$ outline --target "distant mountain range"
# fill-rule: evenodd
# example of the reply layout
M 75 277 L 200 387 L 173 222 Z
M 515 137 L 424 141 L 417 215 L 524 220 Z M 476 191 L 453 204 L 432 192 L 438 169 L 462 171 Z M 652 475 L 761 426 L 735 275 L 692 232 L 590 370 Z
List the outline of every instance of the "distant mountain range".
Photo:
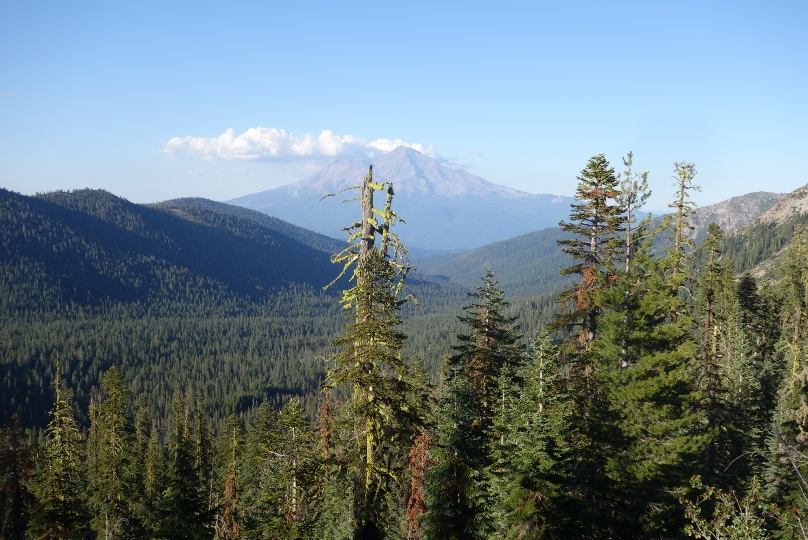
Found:
M 558 195 L 529 193 L 494 184 L 461 169 L 449 168 L 411 148 L 399 147 L 373 163 L 374 180 L 393 181 L 396 194 L 393 207 L 407 223 L 396 231 L 407 247 L 435 250 L 466 250 L 557 225 L 559 220 L 568 218 L 572 198 Z M 231 204 L 260 211 L 297 225 L 334 237 L 340 236 L 342 228 L 352 224 L 358 217 L 358 203 L 338 203 L 352 194 L 320 201 L 323 196 L 360 183 L 371 163 L 358 159 L 336 161 L 304 180 L 273 189 L 227 201 Z

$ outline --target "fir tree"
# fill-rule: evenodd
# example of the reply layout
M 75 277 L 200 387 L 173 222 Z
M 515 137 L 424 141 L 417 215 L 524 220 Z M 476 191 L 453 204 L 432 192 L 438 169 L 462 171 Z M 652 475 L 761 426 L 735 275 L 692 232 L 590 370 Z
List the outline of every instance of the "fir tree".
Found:
M 612 421 L 619 426 L 619 437 L 613 437 L 606 470 L 614 483 L 615 497 L 620 503 L 623 538 L 636 538 L 665 536 L 684 526 L 684 516 L 675 495 L 687 487 L 690 477 L 698 471 L 697 462 L 707 439 L 700 431 L 705 415 L 699 407 L 701 395 L 697 392 L 693 360 L 696 355 L 696 344 L 691 335 L 692 323 L 686 303 L 672 286 L 673 268 L 670 258 L 653 258 L 650 248 L 653 240 L 651 236 L 638 246 L 629 273 L 616 277 L 613 286 L 599 293 L 598 302 L 603 306 L 602 333 L 595 346 L 596 355 L 607 369 L 604 383 L 608 389 Z M 676 320 L 671 320 L 670 313 L 678 313 Z
M 808 243 L 803 231 L 799 229 L 788 251 L 781 284 L 783 298 L 780 310 L 781 315 L 782 333 L 778 349 L 784 360 L 784 375 L 773 419 L 769 444 L 770 457 L 766 472 L 766 496 L 782 509 L 777 537 L 785 539 L 808 538 L 808 445 L 808 338 L 803 321 L 808 303 Z
M 407 502 L 405 512 L 404 537 L 409 540 L 423 538 L 423 529 L 420 523 L 420 516 L 427 511 L 424 489 L 428 470 L 435 462 L 429 455 L 432 444 L 432 433 L 436 416 L 435 410 L 437 405 L 433 394 L 434 389 L 429 379 L 429 375 L 421 358 L 414 355 L 405 367 L 404 377 L 410 390 L 407 395 L 406 408 L 414 417 L 425 419 L 417 433 L 407 434 L 407 436 L 414 436 L 414 444 L 408 455 L 408 461 L 404 479 L 409 481 L 409 489 L 405 497 Z
M 581 173 L 575 197 L 579 202 L 573 204 L 569 222 L 563 221 L 559 223 L 564 231 L 574 234 L 574 238 L 559 241 L 562 251 L 575 258 L 575 264 L 561 271 L 562 275 L 577 274 L 582 277 L 579 282 L 562 293 L 559 302 L 570 310 L 555 323 L 560 327 L 581 326 L 581 343 L 586 347 L 590 347 L 596 336 L 598 308 L 594 303 L 594 295 L 599 285 L 604 282 L 598 277 L 616 258 L 620 242 L 619 233 L 623 226 L 623 208 L 614 202 L 619 193 L 619 185 L 613 169 L 603 154 L 591 158 Z
M 219 451 L 221 502 L 217 506 L 219 510 L 216 521 L 216 539 L 231 540 L 241 538 L 242 532 L 240 495 L 241 497 L 240 474 L 241 455 L 243 451 L 243 426 L 239 417 L 232 414 L 228 419 L 221 436 Z
M 161 495 L 157 508 L 159 519 L 155 536 L 169 540 L 201 540 L 213 537 L 213 516 L 208 503 L 208 488 L 206 480 L 206 472 L 203 468 L 206 458 L 198 456 L 199 446 L 196 442 L 189 396 L 182 398 L 177 395 L 172 405 L 172 418 L 164 483 L 165 488 Z
M 350 246 L 332 257 L 332 262 L 344 264 L 341 276 L 353 268 L 351 275 L 354 286 L 342 292 L 343 308 L 353 310 L 346 334 L 333 342 L 341 350 L 331 358 L 334 367 L 328 373 L 328 388 L 345 385 L 350 388 L 350 420 L 355 437 L 354 486 L 355 538 L 382 538 L 388 521 L 392 518 L 391 504 L 395 499 L 396 475 L 393 468 L 401 464 L 407 448 L 402 446 L 402 429 L 409 433 L 417 431 L 408 426 L 421 424 L 404 406 L 408 392 L 407 384 L 402 376 L 404 369 L 401 352 L 405 335 L 396 328 L 400 323 L 399 309 L 406 300 L 397 298 L 409 269 L 406 250 L 390 228 L 400 219 L 392 209 L 393 185 L 387 183 L 387 199 L 384 209 L 374 208 L 373 192 L 383 189 L 386 184 L 374 183 L 371 167 L 361 186 L 355 186 L 360 192 L 361 220 L 348 228 Z
M 25 430 L 16 412 L 0 430 L 0 508 L 2 512 L 0 516 L 0 538 L 11 540 L 22 540 L 28 524 L 29 514 L 33 499 L 27 484 L 33 473 L 33 457 L 31 445 L 28 440 Z
M 525 382 L 511 409 L 506 412 L 507 426 L 506 438 L 510 443 L 501 465 L 504 470 L 498 491 L 499 521 L 497 525 L 498 533 L 502 538 L 564 538 L 569 530 L 569 522 L 576 511 L 575 501 L 570 496 L 571 464 L 571 427 L 570 417 L 573 407 L 572 397 L 567 393 L 566 382 L 559 365 L 557 351 L 546 334 L 533 341 L 531 361 L 520 370 L 520 376 Z
M 91 486 L 90 504 L 94 515 L 91 524 L 98 538 L 104 540 L 111 538 L 142 538 L 144 533 L 137 520 L 133 509 L 139 488 L 134 471 L 138 466 L 133 426 L 127 412 L 129 397 L 128 385 L 117 367 L 113 366 L 101 378 L 101 401 L 91 405 L 91 425 L 87 443 L 88 451 L 89 478 Z
M 236 506 L 242 508 L 241 525 L 244 536 L 248 538 L 262 538 L 265 524 L 277 515 L 272 504 L 268 504 L 264 492 L 264 479 L 268 471 L 274 453 L 280 444 L 280 435 L 277 423 L 277 413 L 268 401 L 263 401 L 253 414 L 251 426 L 246 432 L 243 452 L 238 469 L 237 482 L 240 487 L 240 504 Z
M 676 196 L 675 201 L 667 206 L 677 211 L 673 221 L 674 228 L 669 255 L 673 270 L 674 284 L 678 289 L 680 277 L 685 271 L 685 265 L 689 257 L 689 251 L 695 246 L 689 236 L 693 228 L 688 219 L 694 214 L 695 203 L 689 200 L 691 191 L 700 191 L 700 187 L 692 183 L 696 173 L 695 164 L 687 162 L 674 162 Z
M 648 187 L 648 172 L 637 174 L 632 171 L 633 161 L 633 153 L 629 152 L 622 162 L 626 168 L 620 183 L 620 190 L 615 198 L 618 206 L 624 211 L 625 259 L 625 270 L 627 274 L 630 270 L 631 261 L 635 249 L 635 245 L 643 242 L 648 221 L 637 224 L 637 213 L 645 204 L 652 193 Z
M 731 268 L 721 256 L 720 244 L 723 233 L 718 225 L 711 223 L 708 227 L 708 235 L 701 248 L 705 254 L 705 266 L 701 272 L 697 292 L 697 311 L 701 320 L 701 335 L 699 379 L 698 384 L 703 393 L 703 407 L 706 413 L 707 431 L 711 437 L 705 449 L 704 466 L 702 477 L 709 486 L 738 488 L 738 485 L 723 483 L 731 477 L 736 478 L 743 475 L 726 475 L 726 468 L 744 453 L 744 444 L 742 440 L 745 436 L 740 428 L 742 424 L 736 411 L 732 409 L 730 399 L 732 372 L 728 361 L 728 336 L 730 316 L 734 298 Z
M 512 318 L 506 317 L 503 312 L 507 305 L 490 269 L 483 277 L 483 284 L 470 294 L 477 301 L 465 308 L 466 315 L 459 319 L 469 327 L 469 334 L 458 334 L 459 345 L 453 347 L 456 354 L 449 359 L 448 393 L 442 407 L 448 408 L 448 415 L 439 422 L 434 457 L 436 463 L 427 486 L 427 506 L 431 510 L 424 516 L 428 538 L 462 538 L 464 534 L 486 537 L 493 529 L 492 484 L 500 473 L 499 467 L 492 467 L 510 443 L 506 438 L 506 426 L 503 418 L 508 404 L 517 390 L 517 371 L 523 360 L 523 348 L 516 343 L 520 336 Z M 463 441 L 463 433 L 470 435 Z
M 44 445 L 37 459 L 36 469 L 32 478 L 31 489 L 35 501 L 29 525 L 28 534 L 35 538 L 59 540 L 70 540 L 87 537 L 89 517 L 87 512 L 85 491 L 86 477 L 81 458 L 82 448 L 82 437 L 80 427 L 75 421 L 71 395 L 62 379 L 61 366 L 57 361 L 54 380 L 55 402 Z
M 510 304 L 504 300 L 504 293 L 495 281 L 493 272 L 489 269 L 482 278 L 483 284 L 470 294 L 476 301 L 464 308 L 466 314 L 458 319 L 469 327 L 469 333 L 456 335 L 460 344 L 452 347 L 455 353 L 449 360 L 451 365 L 462 367 L 466 372 L 477 398 L 478 409 L 476 422 L 480 425 L 483 432 L 488 433 L 492 440 L 501 439 L 501 433 L 492 432 L 494 420 L 503 410 L 503 396 L 513 391 L 516 373 L 523 360 L 524 349 L 516 343 L 521 336 L 518 332 L 518 327 L 513 325 L 516 319 L 505 316 L 504 311 Z
M 296 539 L 303 538 L 308 531 L 314 514 L 310 498 L 314 495 L 316 463 L 313 446 L 314 438 L 309 422 L 302 409 L 299 400 L 293 398 L 284 406 L 279 415 L 277 423 L 277 436 L 273 437 L 275 444 L 268 449 L 260 486 L 261 491 L 260 504 L 263 509 L 263 517 L 261 527 L 263 537 Z
M 599 323 L 603 310 L 599 295 L 614 285 L 616 274 L 615 266 L 623 240 L 621 236 L 625 228 L 625 209 L 616 201 L 620 194 L 618 180 L 603 154 L 591 158 L 579 177 L 576 199 L 581 202 L 573 204 L 569 222 L 561 222 L 562 229 L 576 236 L 559 242 L 562 251 L 574 257 L 574 264 L 562 270 L 561 274 L 579 274 L 580 281 L 562 293 L 558 301 L 563 311 L 552 324 L 555 329 L 562 330 L 566 339 L 561 343 L 562 363 L 569 376 L 569 389 L 576 405 L 571 417 L 574 450 L 572 491 L 580 506 L 573 534 L 583 538 L 608 534 L 616 530 L 615 516 L 621 514 L 616 509 L 618 503 L 613 482 L 606 470 L 608 458 L 621 435 L 619 426 L 613 417 L 609 402 L 607 378 L 614 365 L 604 363 L 595 353 L 594 347 L 601 331 Z
M 486 452 L 489 435 L 477 420 L 479 407 L 478 394 L 474 391 L 469 374 L 463 365 L 455 364 L 448 367 L 445 395 L 441 400 L 440 414 L 433 449 L 429 454 L 436 464 L 428 472 L 425 484 L 426 504 L 428 510 L 421 518 L 425 538 L 432 540 L 468 540 L 488 538 L 492 528 L 489 512 L 492 501 L 484 480 L 484 469 L 489 465 L 489 457 Z
M 161 488 L 161 480 L 157 477 L 162 469 L 162 464 L 157 458 L 163 456 L 159 451 L 159 442 L 156 437 L 152 439 L 152 414 L 144 399 L 138 399 L 135 406 L 134 439 L 131 452 L 136 458 L 131 470 L 130 502 L 135 521 L 139 523 L 145 531 L 144 536 L 151 531 L 156 519 L 154 515 L 155 504 L 159 497 L 158 493 Z
M 160 528 L 160 519 L 161 501 L 168 474 L 167 468 L 168 460 L 163 443 L 163 435 L 158 428 L 155 421 L 151 420 L 152 424 L 148 434 L 148 440 L 143 462 L 143 488 L 144 500 L 140 509 L 142 521 L 147 524 L 148 529 L 153 533 Z M 145 407 L 141 414 L 147 413 Z M 141 421 L 146 422 L 145 418 L 141 417 Z M 146 432 L 140 432 L 142 437 Z

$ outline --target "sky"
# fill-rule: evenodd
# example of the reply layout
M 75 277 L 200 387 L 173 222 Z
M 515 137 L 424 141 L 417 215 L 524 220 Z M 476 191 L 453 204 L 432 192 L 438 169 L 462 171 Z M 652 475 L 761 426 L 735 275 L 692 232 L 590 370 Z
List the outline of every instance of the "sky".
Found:
M 334 159 L 357 157 L 371 160 L 400 144 L 410 145 L 453 167 L 461 167 L 489 181 L 533 193 L 574 194 L 579 173 L 591 156 L 604 153 L 619 173 L 623 169 L 621 157 L 633 150 L 635 171 L 648 171 L 653 195 L 648 209 L 663 209 L 672 198 L 673 162 L 695 162 L 700 190 L 693 198 L 701 206 L 753 191 L 788 192 L 808 183 L 808 1 L 550 2 L 419 2 L 170 2 L 52 2 L 6 0 L 0 3 L 0 187 L 27 194 L 61 189 L 102 188 L 135 202 L 152 202 L 190 195 L 223 201 L 303 179 Z

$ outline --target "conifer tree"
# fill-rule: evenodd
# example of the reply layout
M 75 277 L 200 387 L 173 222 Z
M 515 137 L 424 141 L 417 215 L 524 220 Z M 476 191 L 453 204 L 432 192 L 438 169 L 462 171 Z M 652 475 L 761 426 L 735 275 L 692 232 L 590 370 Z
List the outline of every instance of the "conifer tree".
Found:
M 332 357 L 333 367 L 328 374 L 328 388 L 344 385 L 350 387 L 350 421 L 355 438 L 354 485 L 355 538 L 381 538 L 387 522 L 392 519 L 391 504 L 395 499 L 395 477 L 393 467 L 401 464 L 408 448 L 402 447 L 400 433 L 402 427 L 420 420 L 409 414 L 406 407 L 407 383 L 402 377 L 404 366 L 401 355 L 405 335 L 396 328 L 400 323 L 399 309 L 406 300 L 398 297 L 409 269 L 406 250 L 390 228 L 400 219 L 392 209 L 393 184 L 373 183 L 372 166 L 361 186 L 353 186 L 360 191 L 361 219 L 348 228 L 350 246 L 332 257 L 332 262 L 344 264 L 341 276 L 349 272 L 354 285 L 342 293 L 343 308 L 352 310 L 351 321 L 345 335 L 333 341 L 340 351 Z M 387 199 L 383 209 L 374 208 L 373 193 L 383 189 L 387 185 Z
M 435 465 L 434 459 L 430 457 L 431 437 L 424 429 L 416 438 L 414 449 L 410 451 L 407 471 L 411 479 L 409 495 L 408 494 L 405 519 L 404 538 L 408 540 L 420 540 L 424 534 L 421 518 L 427 511 L 425 494 L 427 474 L 430 468 Z
M 28 534 L 36 538 L 44 538 L 58 540 L 70 540 L 87 537 L 89 518 L 86 505 L 86 475 L 82 463 L 82 437 L 81 430 L 75 419 L 71 396 L 62 378 L 61 365 L 57 362 L 54 380 L 55 402 L 52 412 L 52 419 L 47 428 L 44 446 L 37 458 L 36 470 L 32 479 L 31 488 L 35 501 L 29 524 Z
M 625 252 L 624 256 L 626 273 L 630 272 L 630 266 L 636 244 L 643 242 L 648 222 L 637 224 L 637 213 L 645 204 L 652 193 L 648 187 L 648 172 L 637 174 L 632 171 L 633 161 L 633 152 L 629 152 L 623 160 L 623 164 L 626 168 L 620 183 L 620 190 L 615 198 L 618 205 L 624 213 Z
M 673 270 L 674 286 L 678 287 L 685 271 L 685 265 L 689 257 L 689 251 L 695 246 L 689 236 L 693 228 L 689 220 L 693 214 L 696 204 L 692 201 L 688 200 L 692 191 L 700 191 L 700 187 L 692 183 L 696 173 L 695 164 L 688 162 L 674 162 L 676 196 L 675 201 L 667 206 L 676 210 L 673 223 L 674 229 L 669 252 Z
M 263 537 L 297 539 L 305 537 L 311 525 L 314 511 L 312 507 L 315 485 L 316 462 L 313 444 L 314 438 L 310 424 L 304 413 L 299 400 L 294 398 L 285 404 L 278 417 L 276 434 L 273 438 L 274 444 L 266 449 L 267 455 L 261 476 L 259 505 L 262 511 L 261 523 L 258 530 L 262 531 Z
M 409 453 L 404 481 L 410 483 L 405 497 L 407 501 L 405 513 L 404 536 L 407 540 L 423 538 L 423 529 L 419 519 L 427 510 L 424 489 L 428 470 L 435 463 L 429 454 L 432 447 L 432 434 L 436 417 L 435 411 L 437 404 L 433 394 L 434 390 L 421 357 L 413 356 L 405 367 L 404 377 L 408 382 L 409 389 L 406 406 L 411 415 L 425 420 L 416 433 L 408 434 L 415 437 L 413 446 Z M 417 427 L 414 422 L 411 427 Z
M 594 303 L 595 292 L 604 281 L 598 278 L 616 258 L 620 243 L 619 233 L 623 226 L 623 208 L 614 201 L 619 194 L 619 185 L 613 169 L 603 154 L 591 158 L 579 176 L 575 197 L 579 202 L 573 203 L 569 222 L 562 220 L 559 224 L 565 232 L 573 233 L 576 237 L 559 241 L 562 251 L 575 258 L 575 264 L 561 271 L 562 275 L 577 274 L 581 276 L 580 281 L 562 293 L 559 302 L 570 310 L 556 321 L 557 327 L 581 326 L 581 342 L 584 347 L 590 347 L 596 337 L 598 308 Z
M 190 404 L 190 399 L 187 395 L 183 397 L 176 396 L 172 404 L 172 420 L 169 434 L 167 459 L 164 486 L 158 505 L 157 537 L 174 540 L 201 540 L 213 537 L 213 515 L 208 503 L 208 489 L 204 464 L 207 458 L 198 456 L 199 449 L 193 428 L 194 422 Z
M 615 509 L 618 502 L 613 483 L 606 470 L 608 459 L 621 436 L 620 427 L 613 416 L 609 403 L 607 378 L 614 365 L 604 363 L 595 353 L 594 347 L 600 331 L 599 322 L 604 309 L 599 299 L 599 293 L 614 286 L 621 247 L 624 243 L 625 211 L 616 199 L 620 196 L 618 179 L 604 155 L 598 155 L 590 159 L 578 178 L 579 182 L 575 197 L 580 202 L 573 204 L 569 222 L 560 222 L 562 230 L 575 234 L 573 238 L 559 241 L 562 251 L 574 257 L 574 264 L 562 270 L 561 274 L 579 274 L 580 281 L 561 293 L 559 301 L 563 310 L 553 323 L 554 329 L 563 331 L 564 340 L 561 344 L 562 362 L 569 376 L 569 389 L 576 405 L 571 416 L 574 454 L 572 490 L 579 506 L 574 535 L 581 537 L 607 535 L 616 528 L 615 517 L 621 514 Z
M 215 539 L 232 540 L 242 537 L 242 516 L 240 500 L 241 493 L 240 478 L 240 469 L 241 455 L 243 451 L 243 426 L 240 419 L 237 415 L 231 415 L 228 419 L 220 438 L 218 463 L 220 468 L 219 480 L 220 480 L 221 499 L 217 507 L 216 530 Z
M 703 407 L 706 413 L 707 428 L 710 438 L 705 450 L 703 479 L 707 485 L 724 488 L 739 486 L 722 483 L 731 477 L 726 472 L 726 467 L 743 454 L 743 435 L 736 411 L 731 410 L 729 397 L 732 375 L 728 362 L 728 325 L 734 298 L 731 269 L 721 255 L 721 241 L 723 233 L 717 224 L 708 224 L 708 235 L 701 248 L 705 254 L 705 265 L 699 276 L 697 295 L 697 309 L 701 319 L 699 385 L 703 392 Z
M 315 509 L 310 537 L 326 540 L 351 540 L 356 536 L 355 503 L 356 476 L 353 467 L 356 461 L 356 438 L 348 417 L 351 406 L 338 402 L 331 391 L 322 393 L 315 426 L 316 430 L 315 438 L 317 453 L 319 480 L 316 485 L 313 503 Z
M 453 347 L 456 353 L 448 362 L 447 395 L 443 402 L 444 415 L 438 423 L 434 455 L 435 463 L 427 482 L 427 505 L 429 510 L 424 517 L 427 538 L 462 538 L 466 535 L 483 538 L 490 534 L 494 525 L 492 483 L 501 470 L 495 463 L 510 443 L 506 438 L 506 424 L 502 419 L 510 401 L 517 390 L 517 371 L 523 361 L 523 348 L 516 343 L 520 336 L 512 318 L 506 317 L 503 311 L 508 305 L 490 270 L 483 277 L 483 284 L 470 294 L 477 301 L 465 308 L 466 315 L 459 319 L 469 327 L 469 334 L 458 334 L 459 345 Z
M 113 365 L 101 378 L 101 398 L 99 402 L 91 404 L 91 425 L 87 443 L 88 451 L 89 478 L 91 486 L 90 504 L 93 512 L 92 527 L 98 539 L 105 540 L 112 538 L 142 538 L 144 533 L 137 520 L 134 509 L 138 486 L 134 471 L 137 467 L 138 456 L 132 452 L 136 449 L 133 427 L 127 412 L 129 397 L 128 386 L 119 369 Z
M 733 297 L 726 323 L 723 351 L 727 391 L 727 408 L 735 428 L 737 449 L 733 452 L 740 454 L 725 473 L 743 477 L 741 483 L 745 485 L 750 477 L 761 477 L 767 450 L 767 439 L 771 431 L 771 424 L 784 369 L 782 355 L 776 353 L 775 345 L 781 335 L 774 299 L 765 291 L 759 291 L 755 279 L 746 273 L 738 281 L 733 290 Z
M 489 511 L 492 501 L 484 480 L 484 469 L 490 464 L 487 452 L 489 434 L 485 432 L 483 425 L 477 421 L 479 407 L 478 394 L 474 391 L 468 371 L 461 364 L 449 364 L 448 369 L 445 394 L 442 399 L 433 449 L 430 453 L 435 462 L 428 472 L 425 484 L 426 504 L 428 511 L 420 517 L 425 537 L 431 540 L 472 540 L 488 538 L 492 528 Z
M 158 476 L 163 467 L 162 463 L 158 458 L 162 457 L 157 436 L 152 437 L 152 431 L 157 429 L 152 427 L 153 420 L 151 411 L 144 398 L 139 398 L 135 406 L 134 439 L 132 453 L 136 457 L 136 461 L 130 472 L 132 480 L 130 495 L 133 514 L 136 520 L 145 530 L 144 536 L 152 531 L 152 527 L 156 520 L 154 513 L 155 505 L 159 498 L 159 491 L 162 487 L 162 481 Z
M 269 401 L 263 401 L 252 416 L 252 423 L 245 435 L 244 450 L 240 462 L 237 482 L 241 486 L 240 505 L 242 509 L 241 526 L 244 535 L 249 538 L 262 537 L 265 524 L 277 515 L 272 504 L 268 503 L 264 491 L 264 479 L 268 472 L 274 451 L 280 446 L 280 436 L 277 421 L 277 413 Z
M 573 406 L 558 360 L 558 352 L 545 333 L 533 342 L 531 360 L 519 372 L 524 385 L 506 415 L 507 425 L 506 439 L 511 443 L 501 465 L 504 470 L 497 494 L 500 517 L 497 527 L 498 535 L 504 538 L 560 538 L 569 532 L 569 523 L 576 512 L 575 500 L 570 496 L 571 456 L 570 417 Z
M 510 304 L 504 300 L 504 293 L 495 281 L 493 272 L 489 269 L 482 278 L 483 284 L 468 294 L 476 300 L 464 308 L 466 314 L 458 319 L 469 327 L 469 333 L 456 335 L 460 344 L 452 347 L 455 353 L 449 360 L 451 365 L 461 366 L 466 372 L 473 390 L 477 397 L 478 412 L 476 421 L 484 432 L 489 434 L 492 440 L 500 440 L 502 433 L 493 433 L 494 418 L 503 411 L 503 396 L 513 391 L 516 372 L 523 360 L 524 349 L 515 342 L 522 337 L 518 332 L 518 327 L 514 326 L 515 318 L 505 316 L 504 311 Z
M 808 231 L 803 227 L 798 227 L 793 240 L 788 250 L 786 263 L 783 269 L 782 293 L 784 298 L 782 327 L 786 356 L 790 361 L 791 372 L 794 376 L 799 368 L 799 360 L 805 353 L 805 341 L 808 336 L 808 325 L 805 320 L 808 316 L 808 264 Z
M 627 538 L 659 537 L 684 526 L 684 515 L 675 495 L 688 487 L 690 477 L 698 472 L 697 462 L 708 437 L 700 432 L 705 416 L 699 407 L 701 394 L 697 392 L 693 360 L 696 355 L 696 342 L 691 336 L 692 322 L 686 302 L 671 285 L 673 271 L 671 259 L 653 257 L 650 248 L 654 239 L 652 235 L 637 246 L 629 273 L 617 276 L 612 286 L 600 292 L 598 302 L 603 306 L 602 333 L 595 346 L 595 353 L 604 366 L 611 366 L 603 382 L 609 390 L 610 419 L 619 427 L 619 437 L 613 438 L 606 468 L 614 483 L 615 497 L 621 504 L 622 535 Z M 670 313 L 678 313 L 676 320 L 671 320 Z
M 140 509 L 142 521 L 147 524 L 148 529 L 153 532 L 159 530 L 161 504 L 168 473 L 168 459 L 163 442 L 163 434 L 157 427 L 156 422 L 150 418 L 151 426 L 149 431 L 143 466 L 143 503 Z M 146 422 L 147 409 L 143 408 L 141 414 L 141 422 Z M 142 437 L 146 432 L 140 432 Z
M 32 449 L 18 415 L 14 413 L 0 431 L 0 510 L 0 538 L 11 540 L 22 540 L 28 524 L 29 514 L 33 499 L 27 484 L 33 472 L 33 460 Z
M 774 415 L 769 442 L 770 458 L 766 472 L 766 496 L 783 509 L 777 537 L 785 539 L 808 538 L 808 457 L 808 333 L 805 328 L 804 319 L 808 302 L 808 241 L 803 230 L 798 229 L 787 254 L 781 285 L 782 301 L 780 309 L 782 333 L 778 348 L 784 362 L 783 379 Z

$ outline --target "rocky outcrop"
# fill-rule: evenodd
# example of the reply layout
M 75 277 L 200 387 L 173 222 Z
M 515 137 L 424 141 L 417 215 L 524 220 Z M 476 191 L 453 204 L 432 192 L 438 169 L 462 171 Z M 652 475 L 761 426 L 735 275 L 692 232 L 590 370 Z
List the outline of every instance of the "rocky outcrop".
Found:
M 780 201 L 789 196 L 789 194 L 781 194 L 766 192 L 754 192 L 745 195 L 733 197 L 724 201 L 711 205 L 697 208 L 695 215 L 692 220 L 692 224 L 695 228 L 691 235 L 694 239 L 699 240 L 705 237 L 708 224 L 715 221 L 727 234 L 739 229 L 744 225 L 764 214 Z

